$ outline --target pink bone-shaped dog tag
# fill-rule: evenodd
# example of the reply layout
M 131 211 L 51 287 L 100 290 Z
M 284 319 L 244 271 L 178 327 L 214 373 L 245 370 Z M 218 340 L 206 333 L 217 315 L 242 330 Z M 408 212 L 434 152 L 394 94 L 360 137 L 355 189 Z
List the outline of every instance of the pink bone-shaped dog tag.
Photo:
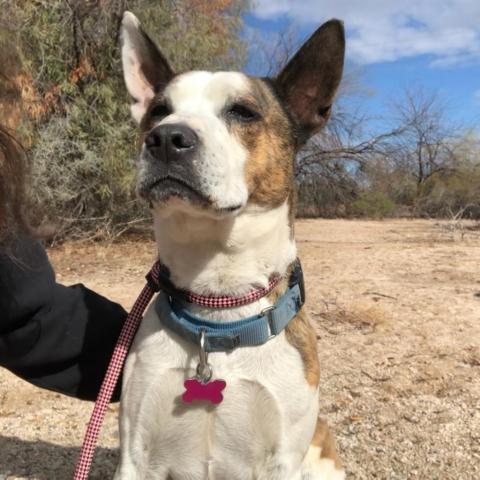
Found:
M 226 386 L 226 382 L 223 380 L 215 380 L 207 383 L 203 383 L 197 379 L 193 378 L 194 379 L 189 379 L 184 382 L 184 386 L 186 390 L 183 394 L 182 397 L 183 402 L 188 403 L 198 400 L 205 400 L 209 401 L 213 404 L 220 404 L 223 400 L 222 392 Z

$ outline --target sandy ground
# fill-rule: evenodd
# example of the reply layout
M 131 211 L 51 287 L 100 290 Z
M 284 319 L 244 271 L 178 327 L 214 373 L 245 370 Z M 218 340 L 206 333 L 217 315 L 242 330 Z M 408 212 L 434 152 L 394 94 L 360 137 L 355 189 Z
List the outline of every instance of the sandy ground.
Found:
M 321 412 L 334 428 L 340 451 L 351 479 L 385 479 L 472 480 L 480 478 L 480 230 L 452 230 L 447 222 L 401 220 L 380 222 L 305 220 L 297 223 L 297 238 L 307 280 L 308 307 L 318 332 L 319 353 L 322 366 Z M 50 480 L 70 478 L 92 405 L 33 388 L 2 369 L 0 373 L 0 479 L 33 479 Z M 108 245 L 68 244 L 49 252 L 61 283 L 82 282 L 129 308 L 143 283 L 143 276 L 154 258 L 153 242 L 137 240 Z M 112 406 L 105 425 L 91 479 L 111 479 L 117 458 L 117 406 Z

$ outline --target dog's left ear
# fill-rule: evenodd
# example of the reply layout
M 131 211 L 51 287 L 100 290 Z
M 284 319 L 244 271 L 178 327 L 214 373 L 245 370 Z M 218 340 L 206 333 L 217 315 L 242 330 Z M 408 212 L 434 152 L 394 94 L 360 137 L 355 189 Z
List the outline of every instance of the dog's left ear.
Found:
M 322 25 L 300 49 L 274 81 L 281 97 L 298 122 L 301 129 L 301 134 L 300 142 L 302 143 L 324 126 L 330 116 L 332 103 L 341 80 L 343 71 L 345 48 L 345 35 L 343 22 L 333 19 Z
M 121 28 L 121 53 L 125 83 L 130 94 L 134 98 L 134 103 L 131 107 L 132 116 L 139 124 L 147 108 L 149 103 L 154 96 L 156 90 L 167 83 L 174 77 L 174 73 L 167 61 L 155 44 L 143 30 L 137 17 L 130 12 L 126 11 L 123 16 Z

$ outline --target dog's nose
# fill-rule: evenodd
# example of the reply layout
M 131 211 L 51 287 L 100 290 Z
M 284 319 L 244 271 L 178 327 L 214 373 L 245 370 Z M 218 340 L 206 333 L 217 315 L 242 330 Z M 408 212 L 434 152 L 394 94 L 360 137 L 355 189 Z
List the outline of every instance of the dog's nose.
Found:
M 160 160 L 180 160 L 196 149 L 198 142 L 198 137 L 194 130 L 183 124 L 168 124 L 158 126 L 150 131 L 145 140 L 146 149 L 156 158 Z

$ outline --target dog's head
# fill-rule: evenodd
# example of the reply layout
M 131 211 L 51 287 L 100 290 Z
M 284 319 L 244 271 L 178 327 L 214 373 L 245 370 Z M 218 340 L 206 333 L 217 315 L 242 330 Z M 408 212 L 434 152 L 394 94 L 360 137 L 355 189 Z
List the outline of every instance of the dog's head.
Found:
M 131 111 L 142 132 L 142 144 L 138 167 L 138 193 L 166 215 L 176 211 L 219 217 L 238 214 L 247 204 L 274 209 L 291 197 L 294 155 L 298 148 L 313 134 L 323 127 L 329 116 L 333 100 L 342 76 L 345 42 L 343 25 L 340 21 L 332 20 L 322 25 L 302 47 L 275 79 L 261 79 L 234 72 L 214 72 L 198 71 L 176 74 L 156 46 L 141 28 L 137 18 L 127 11 L 122 22 L 122 61 L 127 88 L 134 100 Z

